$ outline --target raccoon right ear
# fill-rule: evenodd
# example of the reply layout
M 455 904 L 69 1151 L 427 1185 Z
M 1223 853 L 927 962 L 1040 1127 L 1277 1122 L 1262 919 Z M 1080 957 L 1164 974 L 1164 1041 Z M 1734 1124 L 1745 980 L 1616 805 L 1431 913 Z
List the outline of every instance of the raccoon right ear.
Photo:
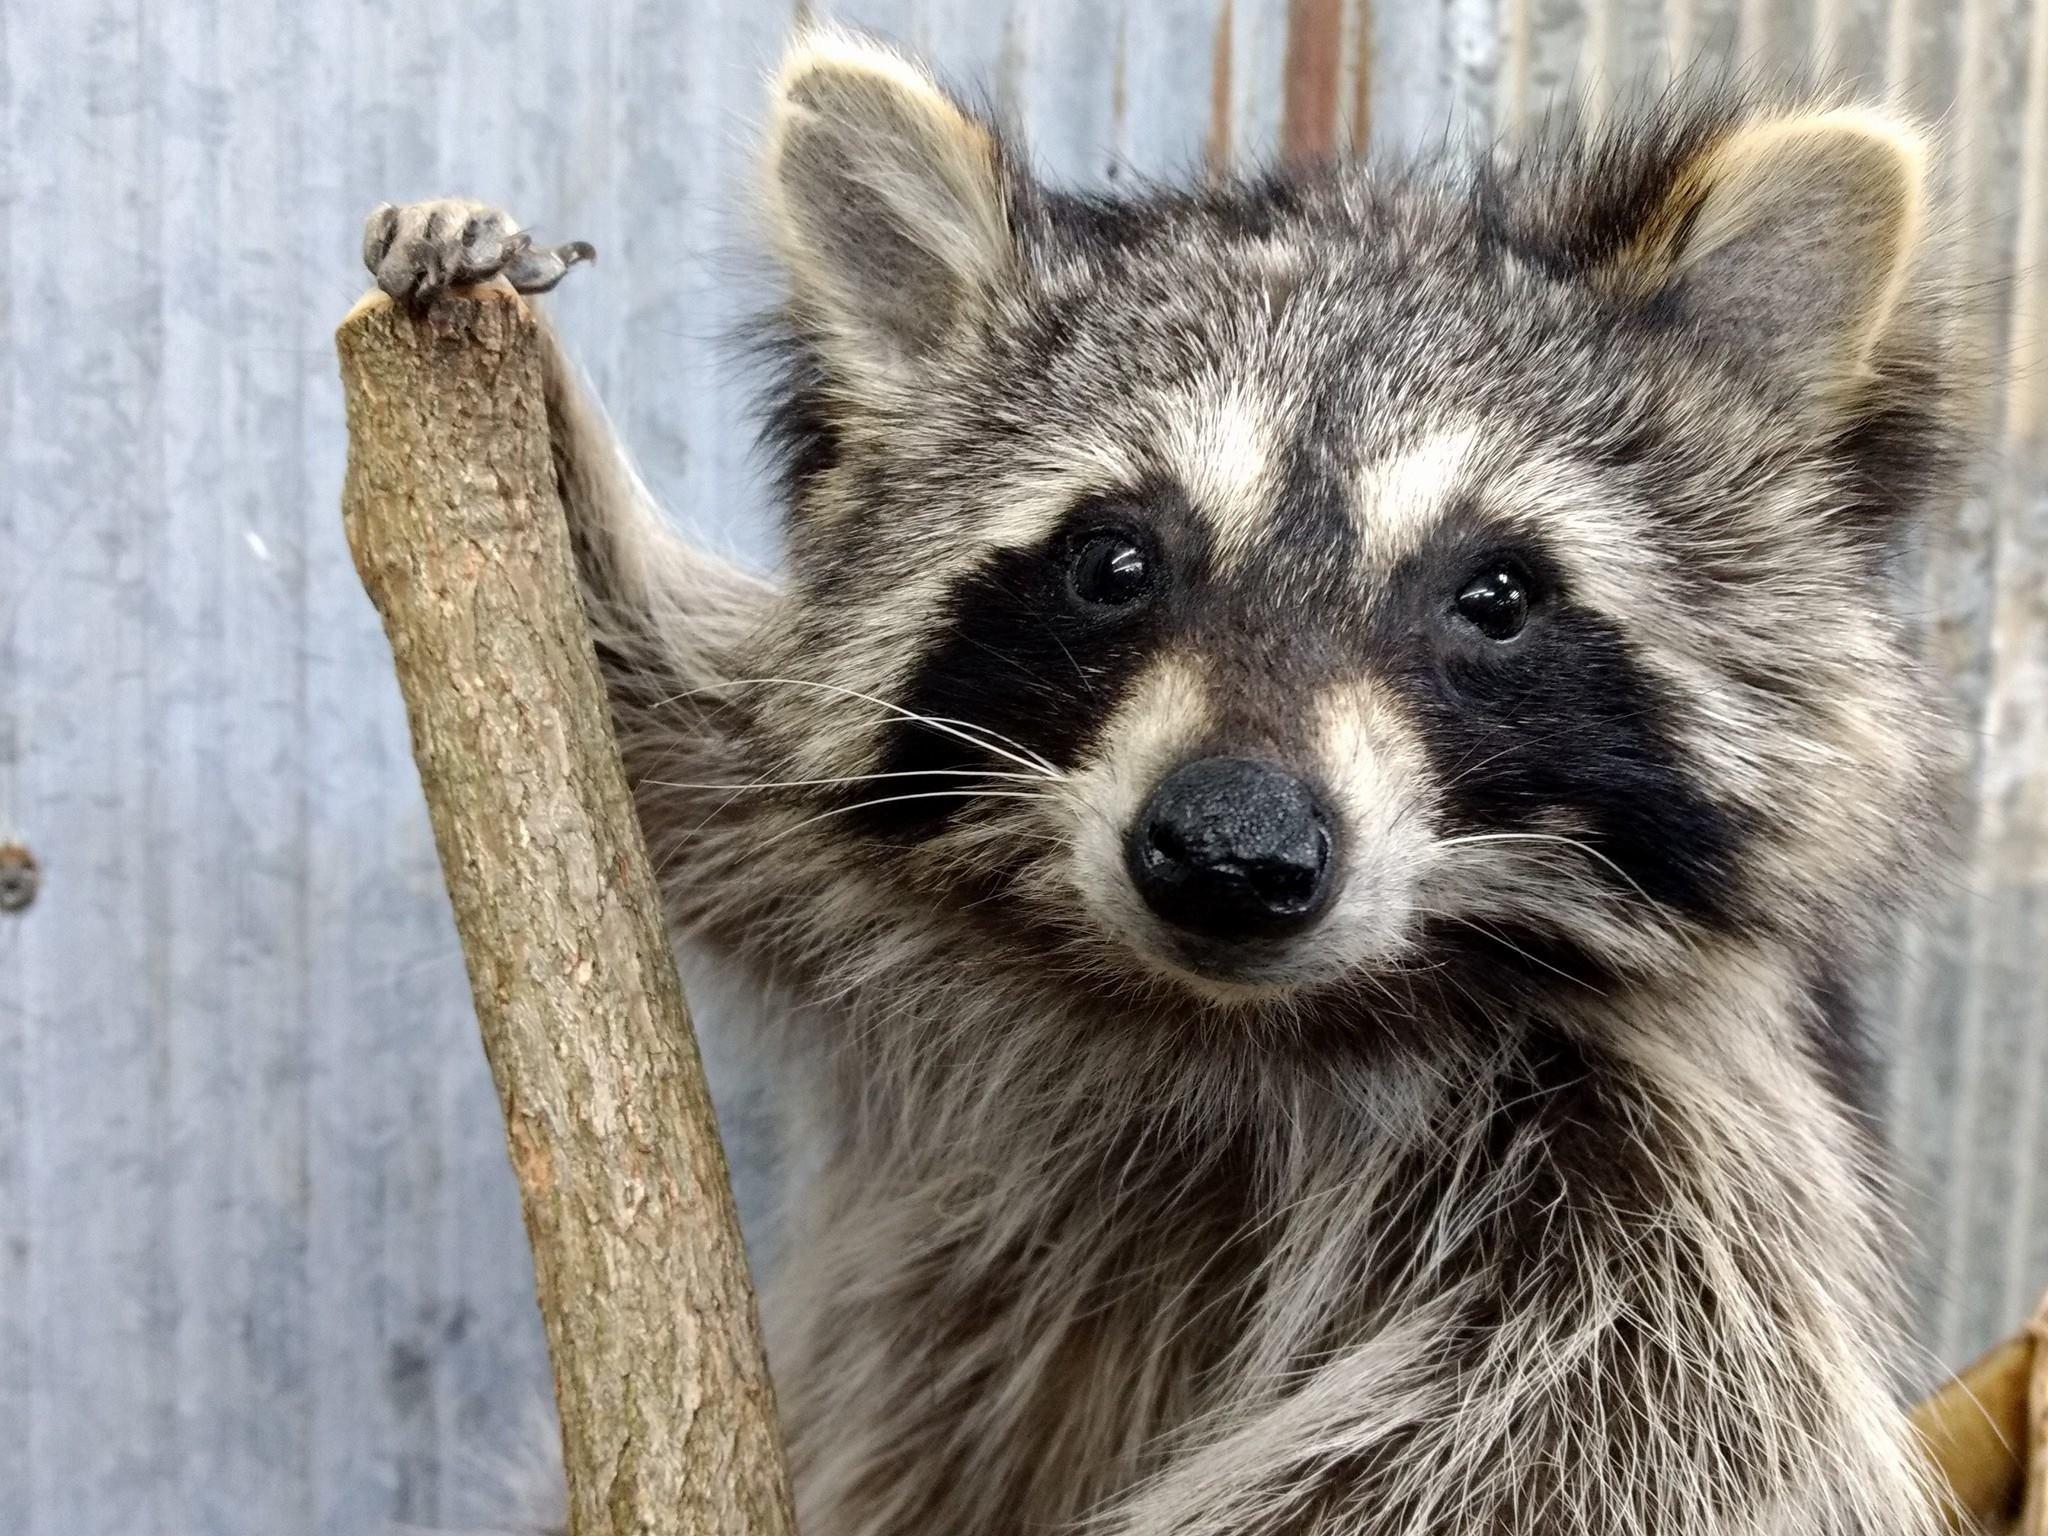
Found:
M 1826 109 L 1763 117 L 1724 134 L 1681 168 L 1614 275 L 1627 287 L 1825 398 L 1856 384 L 1895 320 L 1924 234 L 1928 156 L 1925 141 L 1913 125 L 1880 113 L 1856 109 Z
M 961 107 L 920 68 L 877 43 L 837 29 L 815 27 L 797 34 L 776 76 L 765 167 L 768 211 L 789 278 L 800 324 L 819 328 L 830 355 L 865 372 L 897 378 L 956 337 L 977 307 L 1005 281 L 1015 262 L 1008 167 L 995 132 Z

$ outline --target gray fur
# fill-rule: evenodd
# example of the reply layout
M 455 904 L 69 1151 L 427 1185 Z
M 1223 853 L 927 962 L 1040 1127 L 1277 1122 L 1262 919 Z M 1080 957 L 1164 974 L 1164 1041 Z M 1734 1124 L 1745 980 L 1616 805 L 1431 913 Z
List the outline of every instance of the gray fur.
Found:
M 848 98 L 891 123 L 882 173 L 862 165 L 860 120 L 773 138 L 769 200 L 793 289 L 768 337 L 790 506 L 790 574 L 775 589 L 675 541 L 560 356 L 548 368 L 557 457 L 629 766 L 679 936 L 753 977 L 782 1019 L 762 1048 L 786 1067 L 801 1170 L 766 1311 L 808 1536 L 989 1536 L 1088 1525 L 1115 1536 L 1481 1532 L 1535 1536 L 1929 1536 L 1941 1526 L 1893 1390 L 1895 1237 L 1845 1069 L 1837 996 L 1910 894 L 1935 845 L 1944 738 L 1883 598 L 1886 550 L 1906 520 L 1953 489 L 1959 387 L 1933 264 L 1918 244 L 1837 238 L 1796 198 L 1785 274 L 1835 307 L 1798 358 L 1741 343 L 1742 326 L 1664 322 L 1701 291 L 1669 204 L 1688 173 L 1779 107 L 1703 92 L 1594 137 L 1572 131 L 1476 165 L 1337 169 L 1097 203 L 1036 187 L 999 138 L 899 62 L 854 38 L 815 33 L 795 45 L 777 99 L 818 111 L 817 71 L 860 72 Z M 1572 813 L 1511 834 L 1463 833 L 1412 698 L 1375 669 L 1373 622 L 1410 553 L 1457 507 L 1541 536 L 1668 706 L 1686 780 L 1743 835 L 1715 868 L 1711 916 L 1616 880 Z M 1218 573 L 1208 608 L 1155 651 L 1063 763 L 960 717 L 979 762 L 956 814 L 910 842 L 857 832 L 845 782 L 879 770 L 899 697 L 940 642 L 949 593 L 993 558 L 1046 537 L 1080 494 L 1167 478 L 1187 493 Z M 1113 856 L 1119 826 L 1164 764 L 1221 742 L 1294 755 L 1341 798 L 1355 867 L 1327 924 L 1236 980 L 1198 974 L 1130 901 Z M 835 245 L 879 174 L 889 185 L 887 266 L 947 296 L 930 326 L 858 307 L 888 273 Z M 1770 237 L 1771 198 L 1732 228 L 1708 287 L 1745 304 L 1778 289 L 1724 252 Z M 1590 978 L 1459 945 L 1454 934 L 1515 935 L 1592 965 Z M 1326 498 L 1331 519 L 1300 518 L 1294 494 Z

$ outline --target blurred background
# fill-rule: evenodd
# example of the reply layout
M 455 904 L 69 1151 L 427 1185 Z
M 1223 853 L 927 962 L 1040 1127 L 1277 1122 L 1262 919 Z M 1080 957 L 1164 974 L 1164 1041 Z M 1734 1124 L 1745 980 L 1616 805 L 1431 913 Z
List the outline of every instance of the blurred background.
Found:
M 747 381 L 720 340 L 762 287 L 745 220 L 763 69 L 801 6 L 757 0 L 68 0 L 64 7 L 0 0 L 0 840 L 0 1013 L 0 1530 L 25 1536 L 338 1536 L 464 1524 L 467 1463 L 528 1431 L 547 1376 L 516 1199 L 381 633 L 347 560 L 337 510 L 345 437 L 329 332 L 360 290 L 359 223 L 375 202 L 453 193 L 499 202 L 552 239 L 590 239 L 601 254 L 550 302 L 659 496 L 697 536 L 767 565 L 776 555 L 746 423 Z M 1345 148 L 1386 155 L 1487 139 L 1573 92 L 1596 105 L 1697 59 L 1783 65 L 1815 57 L 1945 126 L 1951 213 L 1986 347 L 2023 365 L 1987 403 L 1993 444 L 1967 506 L 1929 540 L 1905 599 L 1956 699 L 1971 751 L 1959 833 L 1967 868 L 1871 996 L 1894 1041 L 1887 1091 L 1920 1251 L 1912 1274 L 1926 1380 L 2016 1325 L 2048 1277 L 2048 472 L 2039 353 L 2048 233 L 2048 0 L 931 0 L 828 8 L 924 52 L 1023 126 L 1045 174 L 1097 183 Z M 774 1241 L 765 1137 L 718 1000 L 699 998 L 758 1261 Z

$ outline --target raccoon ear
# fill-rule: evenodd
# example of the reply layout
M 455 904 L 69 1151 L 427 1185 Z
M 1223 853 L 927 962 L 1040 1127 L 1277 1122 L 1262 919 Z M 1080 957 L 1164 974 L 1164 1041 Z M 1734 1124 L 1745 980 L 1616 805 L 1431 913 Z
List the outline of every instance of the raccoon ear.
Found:
M 961 107 L 915 65 L 872 41 L 835 29 L 817 28 L 797 35 L 776 76 L 765 166 L 769 214 L 802 322 L 822 328 L 828 346 L 857 366 L 893 375 L 945 345 L 1011 271 L 1015 258 L 1007 167 L 995 132 Z
M 1681 173 L 1624 264 L 1639 294 L 1677 312 L 1812 390 L 1827 394 L 1860 378 L 1894 320 L 1921 240 L 1926 211 L 1926 141 L 1912 125 L 1873 112 L 1842 109 L 1769 119 L 1739 128 L 1698 155 Z

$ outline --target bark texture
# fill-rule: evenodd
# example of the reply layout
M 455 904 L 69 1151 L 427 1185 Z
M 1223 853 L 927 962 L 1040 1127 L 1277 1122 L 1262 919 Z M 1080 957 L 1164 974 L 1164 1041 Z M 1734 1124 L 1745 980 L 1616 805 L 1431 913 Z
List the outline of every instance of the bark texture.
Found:
M 2048 1296 L 2044 1296 L 2026 1335 L 2034 1350 L 2028 1384 L 2028 1423 L 2025 1454 L 2027 1471 L 2019 1536 L 2048 1536 Z
M 518 1179 L 553 1363 L 575 1536 L 781 1536 L 793 1530 L 787 1475 L 724 1155 L 583 617 L 550 455 L 534 316 L 509 289 L 484 288 L 449 298 L 418 317 L 374 295 L 338 331 L 350 441 L 343 516 L 358 572 L 384 620 Z
M 1998 1536 L 2048 1536 L 2048 1297 L 2044 1297 L 2029 1327 L 1970 1364 L 1917 1407 L 1913 1418 L 1929 1453 L 1953 1495 L 1952 1522 L 1957 1531 L 1983 1532 Z

